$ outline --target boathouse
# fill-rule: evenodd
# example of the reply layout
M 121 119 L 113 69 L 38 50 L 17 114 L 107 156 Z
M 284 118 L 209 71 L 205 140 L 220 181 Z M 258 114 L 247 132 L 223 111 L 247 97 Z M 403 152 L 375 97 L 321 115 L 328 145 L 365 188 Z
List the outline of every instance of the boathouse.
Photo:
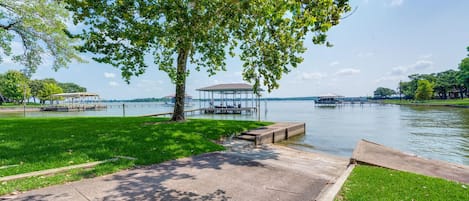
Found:
M 340 100 L 344 98 L 344 96 L 338 95 L 333 93 L 330 93 L 326 94 L 318 96 L 318 99 L 314 101 L 316 107 L 317 106 L 331 106 L 333 107 L 342 104 L 342 100 Z
M 240 83 L 235 83 L 231 84 L 220 84 L 197 89 L 199 92 L 199 105 L 200 111 L 204 113 L 221 114 L 238 114 L 247 113 L 251 114 L 257 111 L 260 106 L 260 97 L 254 93 L 253 86 L 248 84 Z M 257 90 L 262 92 L 262 89 Z
M 53 94 L 52 97 L 53 99 L 57 99 L 57 101 L 50 101 L 50 105 L 46 105 L 41 107 L 41 111 L 52 111 L 63 112 L 78 111 L 97 110 L 104 109 L 107 107 L 101 104 L 101 100 L 98 94 L 94 93 L 86 92 L 77 92 L 75 93 L 67 93 Z
M 175 94 L 171 94 L 171 95 L 166 96 L 161 99 L 163 100 L 165 105 L 170 106 L 174 106 L 176 102 L 176 96 Z M 193 105 L 192 99 L 193 100 L 192 96 L 185 94 L 185 100 L 184 98 L 185 107 L 192 107 Z

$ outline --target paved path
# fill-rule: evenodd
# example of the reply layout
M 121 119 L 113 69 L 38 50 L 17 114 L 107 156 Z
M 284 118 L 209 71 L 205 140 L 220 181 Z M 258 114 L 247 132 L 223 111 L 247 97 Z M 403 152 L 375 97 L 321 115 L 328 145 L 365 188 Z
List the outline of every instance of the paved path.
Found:
M 0 200 L 77 200 L 81 201 L 94 200 L 242 200 L 269 201 L 280 200 L 284 201 L 293 200 L 314 200 L 318 195 L 332 184 L 344 172 L 349 161 L 348 159 L 322 154 L 301 152 L 293 149 L 275 145 L 269 145 L 259 149 L 236 149 L 226 152 L 216 152 L 167 162 L 147 167 L 124 171 L 109 175 L 31 191 L 12 196 L 0 197 Z

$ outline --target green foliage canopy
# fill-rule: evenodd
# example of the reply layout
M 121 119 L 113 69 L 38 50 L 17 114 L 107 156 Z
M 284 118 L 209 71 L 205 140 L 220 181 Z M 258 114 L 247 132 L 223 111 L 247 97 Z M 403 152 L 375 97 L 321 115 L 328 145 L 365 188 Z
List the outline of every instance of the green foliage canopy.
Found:
M 75 40 L 69 38 L 66 33 L 66 26 L 64 22 L 68 19 L 69 12 L 65 9 L 64 4 L 60 1 L 38 0 L 0 0 L 0 48 L 6 56 L 11 56 L 14 61 L 18 62 L 26 67 L 25 72 L 28 77 L 35 72 L 38 66 L 43 62 L 42 58 L 45 53 L 54 57 L 53 69 L 57 70 L 58 68 L 63 67 L 72 60 L 82 61 L 78 56 L 76 51 L 72 46 Z M 13 55 L 11 46 L 16 36 L 19 38 L 24 50 L 22 54 Z M 2 59 L 0 56 L 0 63 Z
M 396 94 L 397 93 L 393 90 L 388 88 L 381 87 L 378 87 L 374 92 L 374 96 L 378 98 L 386 98 L 392 95 Z
M 459 65 L 459 69 L 461 73 L 459 77 L 459 78 L 464 86 L 465 85 L 466 88 L 469 88 L 469 54 L 468 55 L 468 57 L 464 58 Z M 467 47 L 468 52 L 469 52 L 469 47 Z
M 17 103 L 22 103 L 25 93 L 26 91 L 26 97 L 27 99 L 30 95 L 30 89 L 28 85 L 28 78 L 22 73 L 18 71 L 12 70 L 8 70 L 4 75 L 0 77 L 0 93 L 7 98 L 12 100 Z
M 102 0 L 98 1 L 66 0 L 70 4 L 69 9 L 75 13 L 74 18 L 75 23 L 82 22 L 90 27 L 81 36 L 85 41 L 81 50 L 96 53 L 94 60 L 112 65 L 120 69 L 123 78 L 128 82 L 131 77 L 143 74 L 148 67 L 146 55 L 150 53 L 159 69 L 167 73 L 176 86 L 176 101 L 173 120 L 183 120 L 184 95 L 186 78 L 190 71 L 186 68 L 188 62 L 195 65 L 194 70 L 204 69 L 211 75 L 226 68 L 225 59 L 227 55 L 235 56 L 235 49 L 239 49 L 239 56 L 243 63 L 243 79 L 254 84 L 254 89 L 258 89 L 261 84 L 266 86 L 269 92 L 278 87 L 277 80 L 303 60 L 300 55 L 306 50 L 303 43 L 308 33 L 312 33 L 312 43 L 330 45 L 326 39 L 326 32 L 333 26 L 338 24 L 341 14 L 350 10 L 347 0 L 327 0 L 305 1 L 288 0 L 284 1 L 209 0 L 168 0 L 148 1 L 144 0 L 128 1 L 119 0 L 115 1 Z
M 36 98 L 39 98 L 43 104 L 46 100 L 56 100 L 51 97 L 52 94 L 62 93 L 64 92 L 68 93 L 77 92 L 86 92 L 86 88 L 82 87 L 77 84 L 73 83 L 61 83 L 52 78 L 48 78 L 40 80 L 29 80 L 22 72 L 14 70 L 10 70 L 4 74 L 0 74 L 0 93 L 3 97 L 18 103 L 22 102 L 24 94 L 24 90 L 26 87 L 26 100 L 32 97 L 36 103 Z
M 64 91 L 55 83 L 51 82 L 44 82 L 38 94 L 38 98 L 40 99 L 41 103 L 43 103 L 47 100 L 51 100 L 50 101 L 54 100 L 58 100 L 58 98 L 59 97 L 55 98 L 51 95 L 61 93 Z
M 400 85 L 401 92 L 405 94 L 407 98 L 417 98 L 415 96 L 417 92 L 417 87 L 419 80 L 427 80 L 431 83 L 433 87 L 433 91 L 436 92 L 441 99 L 454 98 L 464 98 L 464 96 L 468 96 L 467 92 L 469 87 L 469 57 L 464 58 L 459 65 L 458 70 L 447 70 L 442 72 L 429 74 L 414 74 L 409 76 L 410 82 L 401 82 Z M 469 46 L 468 49 L 469 52 Z
M 82 92 L 86 92 L 87 90 L 86 88 L 74 83 L 57 83 L 60 88 L 63 89 L 63 93 L 69 93 Z
M 439 95 L 441 99 L 447 99 L 447 95 L 450 90 L 455 86 L 459 84 L 459 82 L 458 77 L 460 72 L 453 70 L 448 70 L 436 74 L 436 80 L 433 86 L 435 92 Z
M 416 91 L 415 98 L 418 100 L 428 100 L 432 98 L 433 96 L 433 85 L 430 81 L 423 79 L 422 80 L 418 80 L 418 86 Z

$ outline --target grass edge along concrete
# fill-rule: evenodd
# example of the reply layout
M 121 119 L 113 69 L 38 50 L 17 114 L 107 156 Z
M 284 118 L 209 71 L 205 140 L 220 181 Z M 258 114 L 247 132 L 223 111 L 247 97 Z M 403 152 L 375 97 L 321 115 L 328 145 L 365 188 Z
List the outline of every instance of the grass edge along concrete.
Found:
M 170 122 L 165 118 L 133 117 L 124 118 L 118 117 L 74 117 L 72 118 L 14 118 L 0 119 L 0 137 L 2 153 L 0 153 L 0 166 L 7 168 L 0 169 L 0 177 L 90 162 L 106 160 L 120 156 L 136 158 L 136 160 L 119 160 L 101 164 L 93 168 L 77 169 L 64 172 L 49 176 L 39 176 L 0 183 L 0 194 L 2 195 L 17 191 L 22 191 L 107 174 L 136 166 L 153 164 L 184 157 L 210 152 L 224 150 L 223 146 L 214 143 L 226 136 L 270 124 L 266 122 L 218 120 L 191 119 L 181 123 Z

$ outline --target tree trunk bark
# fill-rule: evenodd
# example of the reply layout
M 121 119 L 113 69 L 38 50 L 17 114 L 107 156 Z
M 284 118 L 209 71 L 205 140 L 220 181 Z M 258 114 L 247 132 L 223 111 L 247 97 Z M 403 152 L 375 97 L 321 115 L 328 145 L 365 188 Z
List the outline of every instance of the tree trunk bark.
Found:
M 464 95 L 463 88 L 462 86 L 459 86 L 459 90 L 460 98 L 463 99 L 464 99 Z
M 173 114 L 171 121 L 184 121 L 185 119 L 184 115 L 185 97 L 186 72 L 186 68 L 188 56 L 188 49 L 181 48 L 178 53 L 177 64 L 176 87 L 175 102 Z

